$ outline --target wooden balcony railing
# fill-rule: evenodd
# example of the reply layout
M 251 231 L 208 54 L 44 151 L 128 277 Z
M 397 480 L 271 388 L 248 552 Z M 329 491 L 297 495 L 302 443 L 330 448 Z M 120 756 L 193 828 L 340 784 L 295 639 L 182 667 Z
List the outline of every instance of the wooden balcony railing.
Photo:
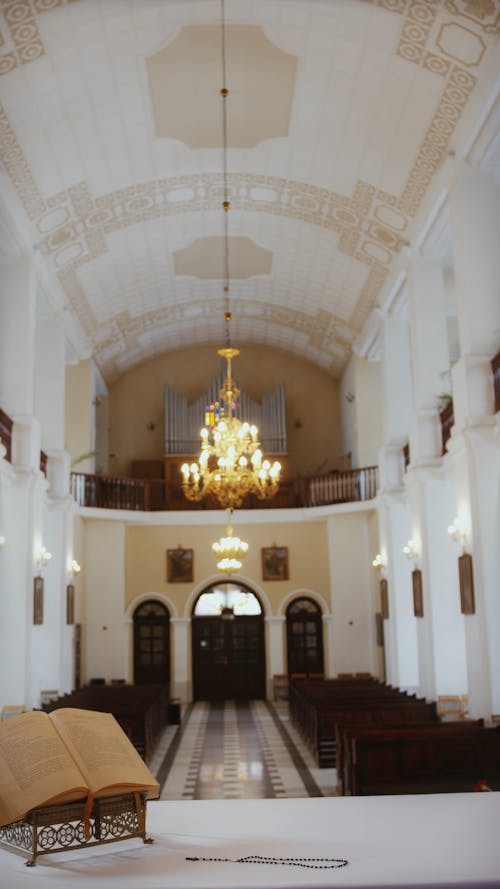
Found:
M 6 449 L 6 453 L 5 458 L 8 462 L 12 462 L 12 434 L 13 422 L 9 416 L 0 408 L 0 441 Z
M 167 482 L 163 479 L 138 479 L 86 474 L 73 472 L 71 476 L 71 492 L 78 505 L 85 507 L 148 511 L 221 509 L 214 499 L 204 498 L 200 501 L 190 501 L 185 497 L 180 484 Z M 241 508 L 245 509 L 268 508 L 276 509 L 314 506 L 368 500 L 376 496 L 378 480 L 378 467 L 370 467 L 361 469 L 334 473 L 324 476 L 282 482 L 277 494 L 269 500 L 261 500 L 254 495 L 247 496 Z
M 409 467 L 410 463 L 410 446 L 408 442 L 403 448 L 403 461 L 404 473 L 406 473 Z
M 326 475 L 314 477 L 307 480 L 303 506 L 316 506 L 340 503 L 371 500 L 376 496 L 378 485 L 378 466 L 373 466 L 353 470 L 333 472 Z
M 500 352 L 498 352 L 492 360 L 491 364 L 493 376 L 494 391 L 495 409 L 495 413 L 500 411 Z
M 446 446 L 451 435 L 451 431 L 454 424 L 454 410 L 453 403 L 451 400 L 440 412 L 442 443 L 442 455 L 446 454 L 447 449 Z

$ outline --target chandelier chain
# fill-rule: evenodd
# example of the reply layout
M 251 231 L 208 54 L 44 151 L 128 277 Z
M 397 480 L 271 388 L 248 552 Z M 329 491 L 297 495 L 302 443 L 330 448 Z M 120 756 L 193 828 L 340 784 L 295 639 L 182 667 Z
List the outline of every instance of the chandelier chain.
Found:
M 223 156 L 223 201 L 222 205 L 224 212 L 224 266 L 225 324 L 226 345 L 229 349 L 231 344 L 230 329 L 230 323 L 231 317 L 229 301 L 229 286 L 230 282 L 229 265 L 229 212 L 230 206 L 228 176 L 228 135 L 227 112 L 227 100 L 229 93 L 227 86 L 226 41 L 225 9 L 224 0 L 221 0 L 221 51 L 222 85 L 220 92 L 222 99 L 222 134 Z
M 186 498 L 197 501 L 205 497 L 213 497 L 231 516 L 234 509 L 242 505 L 249 494 L 263 500 L 272 497 L 278 492 L 281 466 L 276 460 L 272 465 L 261 452 L 257 426 L 239 419 L 239 391 L 232 377 L 231 360 L 239 355 L 239 350 L 231 347 L 230 324 L 231 320 L 230 301 L 229 225 L 230 193 L 228 178 L 228 106 L 225 6 L 221 0 L 221 75 L 223 166 L 224 263 L 223 272 L 225 303 L 224 318 L 225 322 L 226 346 L 217 353 L 226 360 L 226 374 L 218 399 L 205 406 L 205 426 L 200 431 L 201 451 L 197 462 L 185 463 L 181 468 L 183 479 L 182 485 Z M 239 569 L 248 547 L 246 543 L 233 535 L 232 523 L 228 521 L 226 536 L 213 546 L 220 559 L 218 569 L 229 574 Z

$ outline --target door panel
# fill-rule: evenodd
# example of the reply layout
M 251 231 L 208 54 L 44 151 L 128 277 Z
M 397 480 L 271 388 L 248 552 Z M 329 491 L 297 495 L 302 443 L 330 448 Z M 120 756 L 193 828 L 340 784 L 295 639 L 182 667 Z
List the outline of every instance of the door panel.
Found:
M 228 699 L 241 700 L 260 699 L 265 697 L 265 670 L 263 620 L 260 616 L 193 617 L 192 626 L 193 650 L 193 700 L 224 700 Z
M 137 608 L 134 614 L 134 682 L 138 684 L 161 684 L 168 685 L 170 678 L 170 627 L 168 610 L 160 603 L 153 601 L 143 603 Z
M 323 647 L 322 634 L 323 630 L 321 613 L 315 603 L 307 599 L 300 599 L 291 604 L 287 612 L 287 649 L 288 673 L 323 673 Z

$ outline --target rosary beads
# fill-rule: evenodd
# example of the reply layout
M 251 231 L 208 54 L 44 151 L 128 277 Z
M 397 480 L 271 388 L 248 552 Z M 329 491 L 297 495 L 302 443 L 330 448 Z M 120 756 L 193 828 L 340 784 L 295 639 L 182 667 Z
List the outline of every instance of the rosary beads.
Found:
M 340 868 L 345 866 L 349 863 L 346 859 L 334 858 L 286 858 L 257 855 L 250 855 L 238 858 L 196 857 L 186 857 L 185 861 L 220 862 L 255 864 L 264 864 L 279 865 L 296 866 L 315 869 L 327 869 Z

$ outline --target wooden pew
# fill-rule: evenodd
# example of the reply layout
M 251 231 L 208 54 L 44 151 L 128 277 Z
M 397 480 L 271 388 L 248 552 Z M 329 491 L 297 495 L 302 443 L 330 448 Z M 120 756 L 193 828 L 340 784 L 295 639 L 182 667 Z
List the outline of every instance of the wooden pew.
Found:
M 378 731 L 353 732 L 350 741 L 344 748 L 344 757 L 349 749 L 349 761 L 344 769 L 344 794 L 349 795 L 363 795 L 464 792 L 471 791 L 478 780 L 483 779 L 494 787 L 500 786 L 500 734 L 497 729 L 460 721 L 460 723 L 442 723 L 437 727 L 419 727 Z
M 112 713 L 145 761 L 149 763 L 161 730 L 168 722 L 168 706 L 169 698 L 167 686 L 127 685 L 90 685 L 43 705 L 42 709 L 48 711 L 62 707 L 73 707 L 108 712 Z
M 313 684 L 303 681 L 290 684 L 290 709 L 291 719 L 318 762 L 319 767 L 333 767 L 336 763 L 336 729 L 339 724 L 374 726 L 385 726 L 438 721 L 436 705 L 417 698 L 374 679 L 350 679 L 317 681 Z

